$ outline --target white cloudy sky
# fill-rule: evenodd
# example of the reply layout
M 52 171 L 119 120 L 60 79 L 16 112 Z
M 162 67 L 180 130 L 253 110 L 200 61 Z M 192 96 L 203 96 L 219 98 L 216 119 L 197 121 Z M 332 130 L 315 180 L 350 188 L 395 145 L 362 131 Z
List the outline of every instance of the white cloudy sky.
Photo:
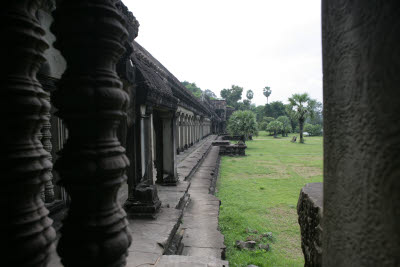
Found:
M 254 102 L 258 105 L 265 104 L 266 100 L 261 91 L 266 86 L 270 86 L 272 91 L 269 101 L 285 101 L 294 93 L 308 92 L 312 97 L 322 102 L 322 78 L 320 0 L 201 0 L 125 0 L 124 2 L 140 22 L 139 35 L 136 40 L 142 45 L 181 81 L 195 82 L 200 88 L 213 90 L 220 98 L 220 89 L 229 88 L 233 84 L 244 87 L 243 98 L 247 89 L 254 90 Z

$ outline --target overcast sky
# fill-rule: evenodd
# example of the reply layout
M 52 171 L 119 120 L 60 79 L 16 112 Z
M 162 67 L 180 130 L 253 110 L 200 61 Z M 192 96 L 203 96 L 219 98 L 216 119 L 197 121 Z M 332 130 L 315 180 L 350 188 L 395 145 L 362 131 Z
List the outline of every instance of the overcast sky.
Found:
M 270 86 L 272 91 L 269 101 L 280 101 L 287 102 L 287 98 L 296 93 L 308 92 L 312 98 L 322 101 L 322 73 L 320 0 L 211 0 L 125 0 L 124 2 L 140 22 L 139 35 L 136 40 L 143 46 L 181 81 L 195 82 L 201 89 L 211 89 L 219 98 L 221 89 L 230 88 L 233 83 L 244 88 L 243 97 L 248 89 L 254 90 L 254 102 L 258 105 L 266 104 L 266 99 L 261 90 L 266 86 Z

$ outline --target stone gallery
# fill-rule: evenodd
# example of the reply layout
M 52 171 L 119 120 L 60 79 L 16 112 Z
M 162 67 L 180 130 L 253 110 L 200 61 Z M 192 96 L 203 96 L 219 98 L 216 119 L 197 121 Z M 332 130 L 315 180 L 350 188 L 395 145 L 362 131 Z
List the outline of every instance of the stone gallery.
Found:
M 1 162 L 3 184 L 0 188 L 2 214 L 0 220 L 1 266 L 136 266 L 140 264 L 153 266 L 229 266 L 223 259 L 223 238 L 217 230 L 217 225 L 207 214 L 218 212 L 219 202 L 210 192 L 214 188 L 219 154 L 244 155 L 245 144 L 211 145 L 218 135 L 225 133 L 226 122 L 231 112 L 224 100 L 211 100 L 204 94 L 199 100 L 185 88 L 176 77 L 135 40 L 139 32 L 139 22 L 120 0 L 21 0 L 4 2 L 1 10 L 2 54 L 0 108 L 5 116 L 3 121 Z M 400 27 L 398 13 L 400 5 L 395 1 L 337 1 L 323 0 L 323 21 L 324 93 L 325 138 L 324 211 L 315 211 L 312 195 L 323 187 L 305 187 L 300 199 L 308 202 L 299 206 L 303 234 L 308 232 L 311 239 L 319 239 L 317 243 L 303 238 L 306 263 L 312 266 L 400 266 L 400 244 L 399 113 Z M 205 198 L 208 204 L 204 206 L 188 206 L 186 215 L 182 210 L 190 195 L 195 199 Z M 197 232 L 198 222 L 209 222 L 213 234 Z M 308 225 L 306 216 L 318 216 Z M 319 244 L 310 253 L 307 244 Z M 320 227 L 318 234 L 306 227 Z M 175 255 L 188 255 L 184 259 Z

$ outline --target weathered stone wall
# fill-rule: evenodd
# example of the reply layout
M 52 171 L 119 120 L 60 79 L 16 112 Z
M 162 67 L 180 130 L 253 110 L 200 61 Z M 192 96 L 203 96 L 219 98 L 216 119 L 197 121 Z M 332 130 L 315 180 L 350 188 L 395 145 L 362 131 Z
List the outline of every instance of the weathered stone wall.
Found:
M 232 144 L 228 145 L 224 145 L 220 146 L 220 155 L 235 156 L 245 156 L 245 150 L 247 147 L 246 145 L 240 144 Z
M 322 266 L 322 225 L 323 184 L 321 183 L 308 183 L 301 190 L 297 206 L 298 220 L 301 231 L 301 244 L 305 260 L 305 266 Z
M 400 105 L 400 21 L 399 17 L 400 5 L 399 0 L 351 0 L 334 1 L 324 0 L 322 4 L 324 115 L 324 173 L 323 266 L 400 266 Z

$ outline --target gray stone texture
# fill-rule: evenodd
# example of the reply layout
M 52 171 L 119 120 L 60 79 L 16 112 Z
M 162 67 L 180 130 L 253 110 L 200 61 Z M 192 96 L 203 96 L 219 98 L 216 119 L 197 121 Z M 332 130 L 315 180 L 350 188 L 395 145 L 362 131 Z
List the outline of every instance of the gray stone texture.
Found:
M 323 208 L 322 210 L 323 196 L 323 187 L 322 183 L 308 183 L 301 190 L 297 206 L 298 220 L 301 231 L 301 244 L 305 260 L 305 266 L 322 266 L 322 216 Z
M 400 266 L 400 105 L 400 25 L 399 20 L 400 2 L 396 0 L 352 1 L 348 0 L 338 1 L 322 0 L 324 116 L 324 184 L 323 255 L 322 266 Z

